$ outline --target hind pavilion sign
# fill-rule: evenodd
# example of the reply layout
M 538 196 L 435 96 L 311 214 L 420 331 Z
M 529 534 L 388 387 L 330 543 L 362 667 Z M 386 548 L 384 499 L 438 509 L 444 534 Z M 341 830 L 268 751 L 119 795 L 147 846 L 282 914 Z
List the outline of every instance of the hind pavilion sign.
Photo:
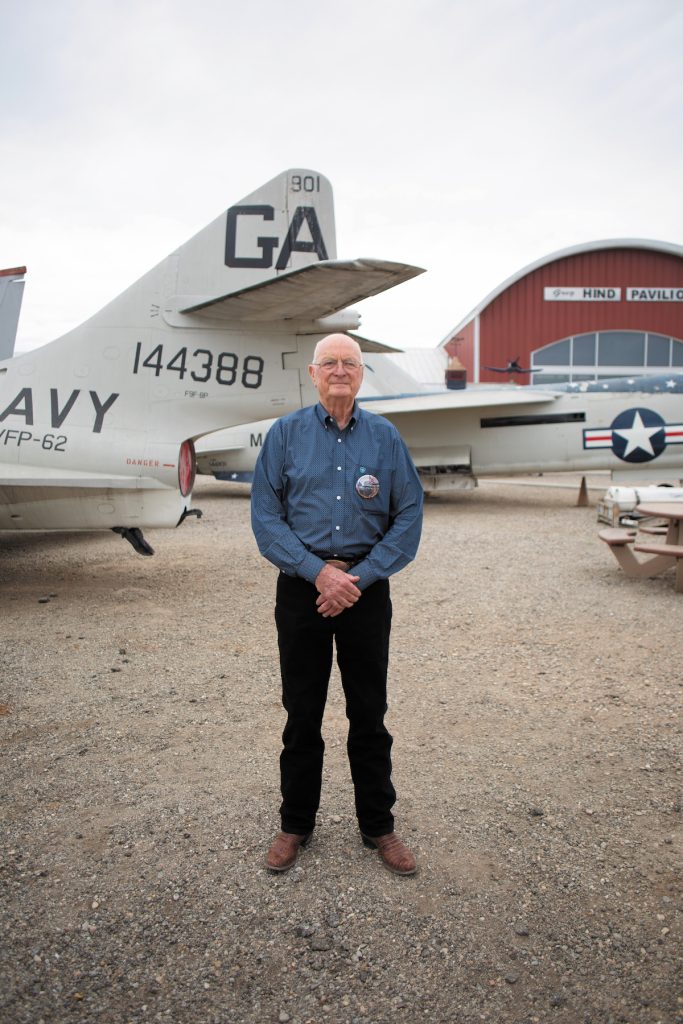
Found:
M 578 287 L 565 287 L 553 286 L 544 288 L 544 301 L 621 301 L 621 288 L 592 286 Z
M 683 302 L 683 287 L 650 287 L 630 287 L 626 289 L 626 297 L 627 301 L 663 302 Z
M 581 286 L 575 287 L 550 286 L 544 288 L 544 301 L 573 302 L 620 302 L 622 297 L 622 288 L 610 286 Z M 625 288 L 625 296 L 627 302 L 683 302 L 683 287 L 645 286 Z

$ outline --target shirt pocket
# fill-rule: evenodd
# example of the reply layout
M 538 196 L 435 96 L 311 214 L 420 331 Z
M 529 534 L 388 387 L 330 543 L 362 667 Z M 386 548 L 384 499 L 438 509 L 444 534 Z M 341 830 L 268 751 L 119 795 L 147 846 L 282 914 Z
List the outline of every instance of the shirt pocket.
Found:
M 357 508 L 364 516 L 373 517 L 377 516 L 387 518 L 389 513 L 390 497 L 389 488 L 379 467 L 363 465 L 356 466 L 352 482 L 354 503 Z

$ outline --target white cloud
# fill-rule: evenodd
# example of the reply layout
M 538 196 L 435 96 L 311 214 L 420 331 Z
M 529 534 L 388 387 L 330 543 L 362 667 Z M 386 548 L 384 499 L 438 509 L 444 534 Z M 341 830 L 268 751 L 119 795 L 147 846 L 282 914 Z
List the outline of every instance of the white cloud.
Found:
M 0 115 L 0 266 L 29 265 L 18 346 L 25 348 L 47 341 L 84 319 L 225 208 L 289 165 L 315 167 L 332 180 L 336 199 L 339 255 L 376 256 L 416 263 L 429 269 L 420 279 L 363 304 L 365 333 L 400 344 L 434 344 L 496 285 L 521 267 L 565 245 L 607 237 L 681 238 L 680 53 L 683 13 L 678 0 L 555 0 L 544 5 L 506 0 L 348 3 L 340 8 L 306 0 L 293 7 L 269 0 L 239 7 L 213 1 L 27 0 L 4 13 L 0 55 L 4 103 Z

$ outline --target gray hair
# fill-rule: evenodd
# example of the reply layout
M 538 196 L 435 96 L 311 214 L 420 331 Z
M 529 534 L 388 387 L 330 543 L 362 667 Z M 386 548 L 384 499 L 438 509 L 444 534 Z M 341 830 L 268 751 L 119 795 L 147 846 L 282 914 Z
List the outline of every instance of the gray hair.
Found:
M 313 357 L 312 363 L 317 363 L 321 346 L 332 339 L 337 340 L 343 340 L 351 343 L 356 347 L 361 364 L 362 362 L 362 354 L 360 346 L 356 340 L 342 333 L 334 333 L 319 340 L 315 347 Z

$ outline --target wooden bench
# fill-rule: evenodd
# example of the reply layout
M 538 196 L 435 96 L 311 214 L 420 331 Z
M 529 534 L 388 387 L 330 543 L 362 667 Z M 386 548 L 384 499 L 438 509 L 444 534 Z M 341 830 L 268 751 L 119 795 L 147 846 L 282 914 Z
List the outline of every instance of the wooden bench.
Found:
M 677 545 L 664 543 L 660 544 L 652 543 L 638 543 L 634 544 L 634 550 L 657 555 L 666 555 L 678 559 L 683 558 L 683 545 Z
M 659 544 L 655 543 L 644 543 L 639 544 L 634 544 L 634 550 L 652 555 L 660 558 L 665 557 L 667 561 L 675 560 L 676 566 L 676 579 L 675 588 L 677 592 L 683 592 L 683 545 L 678 544 L 666 543 Z
M 678 559 L 677 588 L 678 589 L 678 574 L 683 575 L 683 547 L 676 547 L 667 544 L 635 545 L 636 530 L 613 528 L 607 528 L 599 531 L 598 535 L 609 547 L 625 574 L 632 578 L 650 578 L 676 565 Z M 640 561 L 635 555 L 630 545 L 636 550 L 651 553 L 653 557 Z M 674 555 L 673 551 L 680 551 L 681 555 Z
M 598 537 L 611 547 L 627 545 L 635 542 L 636 533 L 636 529 L 606 528 L 599 531 Z

